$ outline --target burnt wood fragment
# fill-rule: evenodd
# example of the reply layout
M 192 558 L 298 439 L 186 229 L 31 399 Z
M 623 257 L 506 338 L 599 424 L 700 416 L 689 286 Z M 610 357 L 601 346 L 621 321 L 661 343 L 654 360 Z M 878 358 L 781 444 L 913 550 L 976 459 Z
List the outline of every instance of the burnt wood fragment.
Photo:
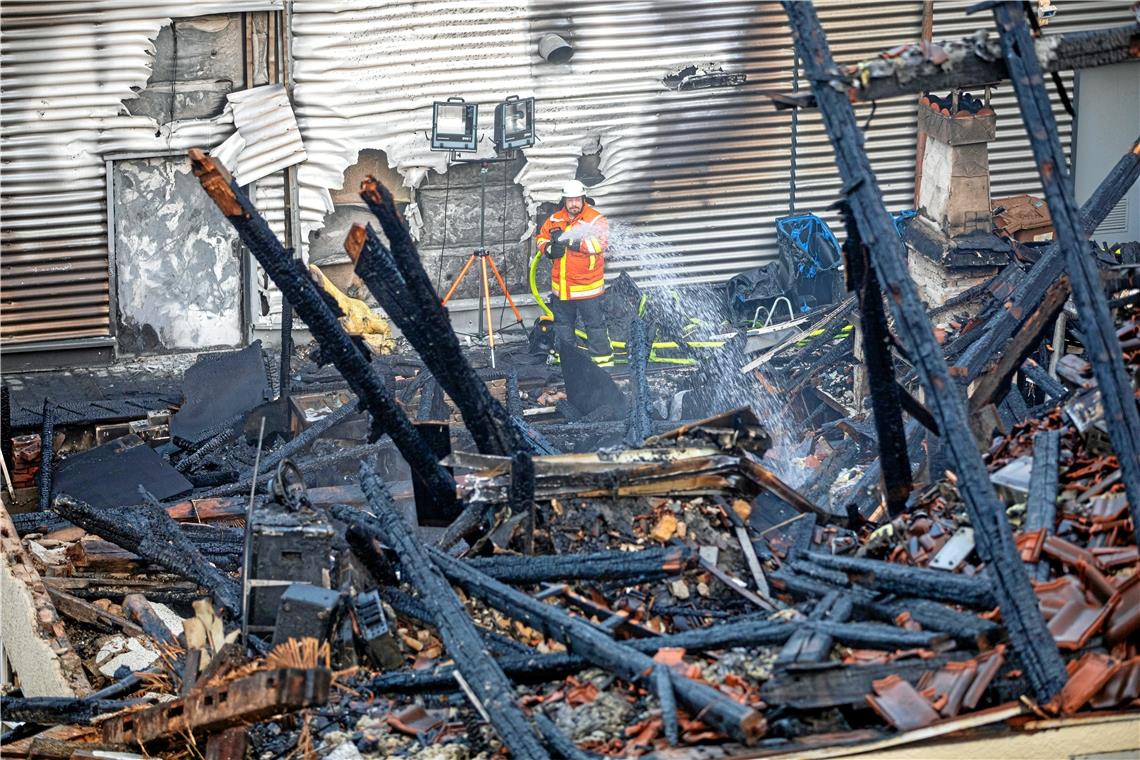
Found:
M 1088 255 L 1080 209 L 1077 205 L 1064 151 L 1059 140 L 1056 122 L 1044 84 L 1031 33 L 1022 6 L 1015 3 L 997 3 L 993 10 L 1006 61 L 1049 206 L 1058 245 L 1063 252 L 1084 337 L 1082 341 L 1092 365 L 1101 395 L 1105 421 L 1120 467 L 1134 525 L 1140 525 L 1140 412 L 1124 362 L 1122 351 L 1095 261 Z M 1134 537 L 1140 545 L 1140 529 Z M 1140 154 L 1140 142 L 1133 149 Z
M 822 662 L 827 659 L 834 644 L 834 639 L 826 633 L 804 628 L 795 632 L 784 645 L 776 659 L 775 664 L 776 669 L 785 668 L 794 663 Z M 841 597 L 840 592 L 836 590 L 827 594 L 817 602 L 809 615 L 809 619 L 814 620 L 828 619 L 837 622 L 846 622 L 852 614 L 853 604 L 850 598 Z
M 777 671 L 762 687 L 761 694 L 766 703 L 804 710 L 811 710 L 848 705 L 866 707 L 865 696 L 872 692 L 872 682 L 895 674 L 914 686 L 925 673 L 938 670 L 956 657 L 949 655 L 939 655 L 928 659 L 898 660 L 883 664 L 843 665 L 836 663 L 819 667 Z
M 322 358 L 333 363 L 372 416 L 372 441 L 385 433 L 389 435 L 417 477 L 424 483 L 439 505 L 450 505 L 455 500 L 455 483 L 393 398 L 385 383 L 371 367 L 369 350 L 348 336 L 338 321 L 338 314 L 322 294 L 301 262 L 292 258 L 238 185 L 223 174 L 224 170 L 202 151 L 192 148 L 190 155 L 192 167 L 203 187 L 237 231 L 243 242 L 308 327 L 320 346 Z
M 240 592 L 237 582 L 209 563 L 164 509 L 148 503 L 127 508 L 95 508 L 66 494 L 60 494 L 53 500 L 53 508 L 61 515 L 88 532 L 93 533 L 145 559 L 206 587 L 227 613 L 236 618 L 240 610 Z
M 882 596 L 873 591 L 844 583 L 832 584 L 800 574 L 786 566 L 770 574 L 770 578 L 779 584 L 782 589 L 799 598 L 821 598 L 833 592 L 840 591 L 853 602 L 859 615 L 893 624 L 901 614 L 907 613 L 927 631 L 942 633 L 952 638 L 960 645 L 974 647 L 985 647 L 997 642 L 1001 635 L 1001 627 L 972 613 L 955 610 L 935 601 L 910 597 Z
M 844 192 L 863 240 L 871 250 L 871 262 L 890 303 L 896 329 L 925 388 L 926 399 L 942 433 L 941 440 L 954 462 L 959 490 L 975 530 L 979 554 L 989 565 L 987 573 L 1012 642 L 1037 699 L 1044 702 L 1052 698 L 1068 680 L 1066 668 L 1042 617 L 1012 537 L 1005 511 L 997 498 L 972 435 L 962 395 L 946 363 L 907 266 L 907 253 L 887 212 L 866 152 L 851 103 L 845 94 L 831 85 L 840 76 L 815 10 L 811 4 L 784 0 L 783 5 L 791 24 L 796 49 L 818 103 L 826 130 L 834 149 Z
M 41 461 L 38 476 L 39 502 L 39 510 L 45 510 L 49 508 L 51 503 L 53 478 L 54 442 L 54 424 L 55 406 L 45 397 L 42 408 L 41 445 Z
M 216 430 L 209 433 L 207 440 L 192 452 L 181 458 L 175 465 L 175 469 L 181 473 L 186 473 L 199 465 L 207 458 L 235 440 L 241 432 L 240 424 L 244 418 L 244 414 L 238 414 L 221 424 Z
M 1048 289 L 1041 303 L 1023 322 L 999 355 L 991 360 L 982 371 L 969 401 L 970 414 L 976 414 L 983 406 L 1000 401 L 1009 388 L 1010 379 L 1039 344 L 1061 311 L 1068 297 L 1069 291 L 1068 279 L 1064 276 Z
M 239 725 L 253 723 L 276 714 L 283 714 L 327 702 L 332 678 L 331 672 L 324 668 L 282 668 L 257 673 L 216 685 L 194 690 L 186 697 L 166 702 L 144 710 L 108 717 L 100 726 L 103 740 L 110 743 L 135 746 L 158 744 L 185 743 L 187 734 L 208 734 Z
M 1034 435 L 1033 462 L 1030 479 L 1023 530 L 1029 532 L 1043 529 L 1048 536 L 1054 533 L 1056 525 L 1060 445 L 1060 430 L 1043 430 Z M 1037 581 L 1049 580 L 1050 568 L 1047 560 L 1041 559 L 1035 563 L 1027 563 L 1030 575 Z
M 4 720 L 14 722 L 29 722 L 41 725 L 84 725 L 89 724 L 100 715 L 120 710 L 141 703 L 143 700 L 116 700 L 81 698 L 76 699 L 49 697 L 19 698 L 5 697 L 4 702 Z
M 541 758 L 548 756 L 518 703 L 512 685 L 496 662 L 489 656 L 467 610 L 436 565 L 435 557 L 429 555 L 407 526 L 382 481 L 366 463 L 361 465 L 361 482 L 371 514 L 347 506 L 334 504 L 328 509 L 334 518 L 382 541 L 396 552 L 404 572 L 431 613 L 434 626 L 439 630 L 446 651 L 454 660 L 467 686 L 490 718 L 490 722 L 510 752 L 516 756 Z

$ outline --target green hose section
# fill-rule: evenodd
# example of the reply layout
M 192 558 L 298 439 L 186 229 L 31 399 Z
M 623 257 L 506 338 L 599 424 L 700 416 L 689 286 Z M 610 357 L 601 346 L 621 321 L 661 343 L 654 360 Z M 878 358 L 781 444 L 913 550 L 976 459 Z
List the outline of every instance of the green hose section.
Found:
M 548 319 L 553 320 L 554 314 L 542 297 L 538 288 L 536 278 L 537 270 L 539 261 L 544 257 L 540 251 L 535 254 L 530 265 L 529 274 L 529 283 L 532 294 Z

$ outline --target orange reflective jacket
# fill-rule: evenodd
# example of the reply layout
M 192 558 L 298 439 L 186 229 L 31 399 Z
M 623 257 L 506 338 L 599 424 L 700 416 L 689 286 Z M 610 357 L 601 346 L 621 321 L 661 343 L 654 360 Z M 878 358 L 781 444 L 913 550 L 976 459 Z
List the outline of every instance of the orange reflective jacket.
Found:
M 608 223 L 605 217 L 592 206 L 585 205 L 581 213 L 572 218 L 566 208 L 561 208 L 546 220 L 536 238 L 538 250 L 545 254 L 550 243 L 552 230 L 562 230 L 561 240 L 566 243 L 566 254 L 552 263 L 552 291 L 560 300 L 573 300 L 597 297 L 605 292 L 604 271 L 604 255 L 608 242 Z

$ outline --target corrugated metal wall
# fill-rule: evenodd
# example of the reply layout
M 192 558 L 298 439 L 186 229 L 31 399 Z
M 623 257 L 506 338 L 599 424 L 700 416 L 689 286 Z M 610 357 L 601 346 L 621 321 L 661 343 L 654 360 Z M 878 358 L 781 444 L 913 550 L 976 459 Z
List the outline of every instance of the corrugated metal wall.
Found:
M 533 206 L 557 198 L 560 183 L 574 175 L 579 155 L 600 145 L 604 182 L 591 190 L 600 207 L 614 219 L 668 242 L 669 281 L 678 282 L 716 281 L 768 259 L 776 251 L 774 220 L 788 212 L 791 193 L 791 113 L 776 111 L 762 91 L 791 89 L 791 37 L 779 3 L 718 0 L 565 3 L 560 0 L 534 0 L 492 5 L 441 0 L 383 5 L 322 0 L 294 5 L 295 101 L 310 160 L 301 168 L 303 225 L 306 232 L 320 225 L 328 210 L 326 188 L 336 187 L 361 148 L 382 148 L 414 187 L 427 167 L 443 170 L 447 156 L 428 150 L 431 102 L 457 95 L 481 104 L 481 129 L 491 132 L 491 105 L 512 94 L 537 97 L 538 143 L 525 151 L 528 163 L 518 178 Z M 920 37 L 922 3 L 826 0 L 818 5 L 837 60 L 850 63 Z M 867 147 L 890 209 L 912 206 L 914 167 L 914 101 L 881 103 L 867 132 Z M 795 207 L 823 213 L 839 194 L 833 155 L 816 112 L 799 115 Z M 1011 94 L 1003 89 L 994 96 L 1001 132 L 992 149 L 995 196 L 1040 190 Z M 660 79 L 683 65 L 705 62 L 748 74 L 745 86 L 682 93 L 667 89 Z M 1128 3 L 1059 3 L 1053 32 L 1128 22 Z M 937 4 L 935 36 L 962 36 L 993 23 L 988 13 L 966 20 L 964 1 Z M 549 31 L 564 35 L 577 51 L 570 65 L 550 65 L 534 55 L 538 39 Z M 627 268 L 644 283 L 657 280 L 662 259 L 614 258 L 611 272 Z M 1069 117 L 1058 108 L 1063 140 L 1068 145 Z M 856 110 L 865 121 L 872 107 L 861 104 Z M 488 137 L 479 155 L 491 153 Z
M 592 191 L 602 209 L 616 220 L 654 234 L 672 245 L 671 268 L 682 282 L 720 280 L 770 257 L 775 251 L 774 219 L 788 212 L 791 189 L 791 113 L 774 110 L 762 90 L 791 88 L 793 46 L 778 3 L 713 0 L 619 2 L 536 0 L 498 3 L 443 0 L 400 2 L 305 0 L 294 4 L 295 107 L 309 159 L 300 167 L 302 224 L 306 232 L 319 226 L 330 208 L 327 195 L 363 148 L 383 149 L 414 188 L 428 167 L 443 169 L 446 156 L 427 150 L 431 101 L 458 94 L 483 105 L 482 127 L 491 130 L 491 105 L 511 94 L 538 98 L 538 144 L 525 152 L 529 163 L 518 178 L 533 204 L 555 198 L 582 153 L 600 144 L 604 181 Z M 167 17 L 265 7 L 266 3 L 33 2 L 6 2 L 3 23 L 3 330 L 4 345 L 36 339 L 108 335 L 109 324 L 103 155 L 214 145 L 230 131 L 228 123 L 194 122 L 161 129 L 151 120 L 124 116 L 120 102 L 147 81 L 152 40 Z M 819 7 L 837 59 L 849 63 L 919 37 L 921 2 L 828 2 Z M 910 207 L 913 189 L 914 104 L 900 101 L 879 106 L 867 135 L 867 146 L 890 209 Z M 840 188 L 818 113 L 799 115 L 795 197 L 797 209 L 819 211 L 834 201 Z M 991 148 L 994 195 L 1038 191 L 1036 175 L 1009 90 L 998 92 L 999 139 Z M 708 62 L 748 74 L 742 87 L 688 92 L 669 91 L 661 77 L 687 64 Z M 1127 23 L 1129 3 L 1125 2 L 1057 2 L 1058 14 L 1049 32 Z M 965 20 L 966 0 L 937 4 L 934 37 L 963 35 L 993 23 L 988 14 Z M 565 35 L 578 51 L 570 65 L 554 66 L 536 57 L 537 40 L 549 30 Z M 276 216 L 277 177 L 261 182 L 257 201 Z M 632 261 L 618 261 L 612 269 L 630 268 L 644 281 L 655 279 Z M 1068 145 L 1069 118 L 1061 113 L 1062 138 Z
M 105 155 L 120 153 L 163 153 L 215 145 L 233 130 L 224 120 L 196 120 L 160 126 L 151 118 L 129 116 L 121 103 L 147 84 L 154 49 L 153 40 L 169 18 L 263 8 L 271 2 L 167 2 L 160 8 L 151 3 L 118 1 L 45 3 L 14 0 L 5 2 L 0 30 L 0 67 L 3 73 L 0 130 L 2 169 L 0 237 L 0 286 L 3 292 L 0 320 L 0 340 L 6 348 L 41 341 L 105 338 L 111 334 L 111 298 L 108 254 Z

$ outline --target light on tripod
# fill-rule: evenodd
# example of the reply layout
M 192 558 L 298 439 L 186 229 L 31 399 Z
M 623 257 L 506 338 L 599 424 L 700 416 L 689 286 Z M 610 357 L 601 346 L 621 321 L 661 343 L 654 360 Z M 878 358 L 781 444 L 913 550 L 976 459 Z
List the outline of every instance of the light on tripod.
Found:
M 466 104 L 462 98 L 452 97 L 446 101 L 433 103 L 433 112 L 431 142 L 431 149 L 442 151 L 475 151 L 477 147 L 478 104 Z
M 534 111 L 534 97 L 521 99 L 517 96 L 511 96 L 495 107 L 495 127 L 494 140 L 497 150 L 506 151 L 529 147 L 535 144 Z

